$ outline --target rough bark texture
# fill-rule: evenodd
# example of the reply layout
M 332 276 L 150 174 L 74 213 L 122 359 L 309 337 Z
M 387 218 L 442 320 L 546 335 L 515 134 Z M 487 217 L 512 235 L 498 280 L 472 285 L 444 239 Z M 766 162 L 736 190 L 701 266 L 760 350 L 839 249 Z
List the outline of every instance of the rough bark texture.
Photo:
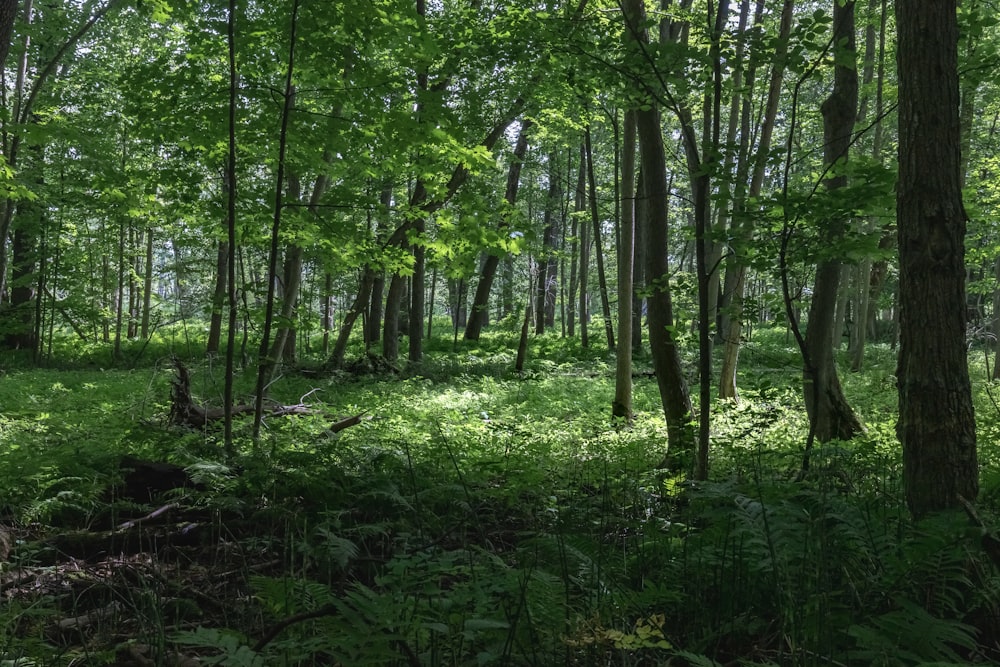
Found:
M 960 191 L 960 141 L 957 54 L 958 33 L 955 0 L 900 0 L 895 7 L 898 30 L 899 122 L 897 215 L 900 262 L 900 352 L 898 362 L 899 419 L 897 429 L 903 448 L 905 492 L 911 512 L 918 518 L 933 511 L 960 507 L 959 495 L 972 502 L 979 491 L 975 425 L 965 345 L 965 288 L 964 241 L 967 222 Z
M 833 352 L 835 334 L 838 340 L 840 332 L 835 330 L 842 264 L 837 258 L 821 259 L 817 267 L 805 338 L 804 381 L 804 399 L 815 437 L 821 442 L 837 439 L 847 440 L 863 429 L 847 401 L 840 384 Z M 853 133 L 858 101 L 858 80 L 856 68 L 849 64 L 837 64 L 834 69 L 834 89 L 821 108 L 824 120 L 824 161 L 828 166 L 846 162 Z M 854 25 L 854 2 L 842 4 L 834 1 L 834 41 L 841 53 L 838 63 L 853 57 L 855 50 Z M 830 220 L 821 232 L 824 243 L 835 244 L 846 230 L 846 220 Z M 833 166 L 833 176 L 825 182 L 830 191 L 845 186 L 848 179 Z

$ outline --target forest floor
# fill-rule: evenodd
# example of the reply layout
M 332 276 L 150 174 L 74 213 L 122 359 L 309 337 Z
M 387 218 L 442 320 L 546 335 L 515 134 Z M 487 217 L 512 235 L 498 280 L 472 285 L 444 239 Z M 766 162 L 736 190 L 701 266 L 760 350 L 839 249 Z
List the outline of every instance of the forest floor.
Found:
M 238 417 L 235 457 L 225 458 L 218 423 L 199 429 L 171 424 L 171 384 L 177 372 L 170 355 L 133 370 L 95 368 L 87 359 L 64 370 L 7 366 L 0 387 L 0 666 L 101 665 L 899 665 L 988 663 L 1000 659 L 1000 577 L 981 546 L 1000 507 L 993 384 L 976 378 L 983 477 L 979 508 L 983 528 L 953 515 L 913 525 L 902 502 L 891 349 L 873 346 L 865 372 L 841 376 L 868 431 L 858 439 L 817 448 L 810 477 L 796 480 L 805 439 L 797 354 L 781 331 L 760 331 L 742 353 L 741 401 L 713 405 L 712 481 L 697 486 L 656 469 L 666 450 L 666 433 L 647 359 L 636 361 L 634 422 L 612 425 L 613 358 L 552 336 L 533 340 L 527 371 L 513 372 L 512 335 L 494 334 L 475 349 L 455 350 L 440 340 L 419 366 L 373 373 L 288 368 L 269 390 L 274 404 L 307 407 L 296 414 L 267 414 L 261 439 L 250 439 L 251 416 Z M 221 405 L 222 364 L 190 358 L 192 396 L 205 407 Z M 239 397 L 249 397 L 253 372 L 238 377 Z M 338 431 L 330 426 L 362 413 L 365 417 Z

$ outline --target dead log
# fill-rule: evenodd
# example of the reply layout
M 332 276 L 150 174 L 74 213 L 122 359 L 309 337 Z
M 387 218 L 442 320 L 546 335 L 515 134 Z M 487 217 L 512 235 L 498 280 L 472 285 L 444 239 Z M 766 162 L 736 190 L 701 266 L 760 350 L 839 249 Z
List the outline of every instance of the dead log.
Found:
M 169 420 L 171 424 L 200 429 L 225 418 L 225 410 L 221 407 L 204 407 L 193 400 L 190 385 L 190 372 L 180 360 L 174 359 L 177 375 L 172 384 L 171 408 Z M 278 405 L 266 411 L 266 415 L 273 416 L 307 415 L 314 412 L 309 406 L 301 403 L 293 405 Z M 251 414 L 255 411 L 252 405 L 240 404 L 232 407 L 232 416 Z
M 177 375 L 172 384 L 172 399 L 170 415 L 170 423 L 200 429 L 213 422 L 224 418 L 225 412 L 223 408 L 206 408 L 196 403 L 193 399 L 190 386 L 191 382 L 189 369 L 178 359 L 174 359 Z M 237 405 L 232 408 L 232 415 L 248 414 L 254 411 L 253 405 Z

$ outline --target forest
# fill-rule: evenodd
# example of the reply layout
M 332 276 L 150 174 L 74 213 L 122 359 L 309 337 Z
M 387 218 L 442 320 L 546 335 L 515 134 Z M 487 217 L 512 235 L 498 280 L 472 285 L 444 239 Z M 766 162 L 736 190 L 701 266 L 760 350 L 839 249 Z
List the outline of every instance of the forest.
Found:
M 725 667 L 780 666 L 932 666 L 1000 664 L 1000 132 L 1000 7 L 986 0 L 360 0 L 0 0 L 0 667 L 83 666 L 179 667 L 532 665 Z

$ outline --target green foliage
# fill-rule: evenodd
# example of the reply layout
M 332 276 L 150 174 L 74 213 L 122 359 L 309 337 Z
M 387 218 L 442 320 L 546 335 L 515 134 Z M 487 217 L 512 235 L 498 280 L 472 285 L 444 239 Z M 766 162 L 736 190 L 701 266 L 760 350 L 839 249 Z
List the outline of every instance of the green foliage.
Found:
M 222 463 L 218 431 L 184 432 L 165 428 L 170 370 L 166 364 L 132 372 L 87 370 L 8 372 L 0 433 L 4 513 L 13 519 L 79 527 L 103 519 L 116 456 L 128 452 L 180 462 L 202 487 L 187 503 L 218 518 L 225 550 L 243 554 L 238 584 L 224 614 L 202 607 L 193 627 L 167 627 L 170 612 L 151 582 L 126 590 L 127 611 L 164 650 L 195 651 L 206 665 L 388 664 L 682 664 L 813 665 L 817 664 L 898 665 L 943 664 L 992 657 L 987 645 L 1000 604 L 1000 578 L 978 545 L 982 534 L 952 515 L 911 525 L 902 500 L 899 453 L 893 430 L 892 354 L 875 347 L 867 372 L 845 376 L 845 388 L 864 415 L 870 430 L 852 443 L 832 443 L 813 451 L 811 473 L 796 482 L 806 424 L 788 379 L 799 375 L 796 353 L 781 330 L 759 329 L 746 347 L 742 402 L 713 405 L 713 480 L 696 486 L 656 470 L 666 438 L 654 379 L 636 377 L 633 426 L 615 430 L 607 420 L 613 370 L 607 355 L 553 335 L 534 339 L 526 373 L 512 373 L 513 330 L 488 332 L 476 347 L 454 353 L 450 341 L 435 341 L 424 363 L 396 376 L 283 376 L 271 389 L 276 400 L 297 401 L 307 393 L 323 414 L 268 419 L 264 438 L 256 445 L 241 437 L 238 460 Z M 41 659 L 56 649 L 26 629 L 65 614 L 55 599 L 6 608 L 5 657 Z M 211 403 L 219 401 L 218 367 L 192 363 L 195 395 Z M 355 414 L 363 409 L 374 418 L 333 436 L 324 434 L 332 414 Z M 983 516 L 994 517 L 997 482 L 984 479 Z M 205 569 L 222 551 L 185 552 Z M 20 560 L 44 557 L 44 551 L 20 550 Z M 281 628 L 262 645 L 260 637 L 271 628 Z

